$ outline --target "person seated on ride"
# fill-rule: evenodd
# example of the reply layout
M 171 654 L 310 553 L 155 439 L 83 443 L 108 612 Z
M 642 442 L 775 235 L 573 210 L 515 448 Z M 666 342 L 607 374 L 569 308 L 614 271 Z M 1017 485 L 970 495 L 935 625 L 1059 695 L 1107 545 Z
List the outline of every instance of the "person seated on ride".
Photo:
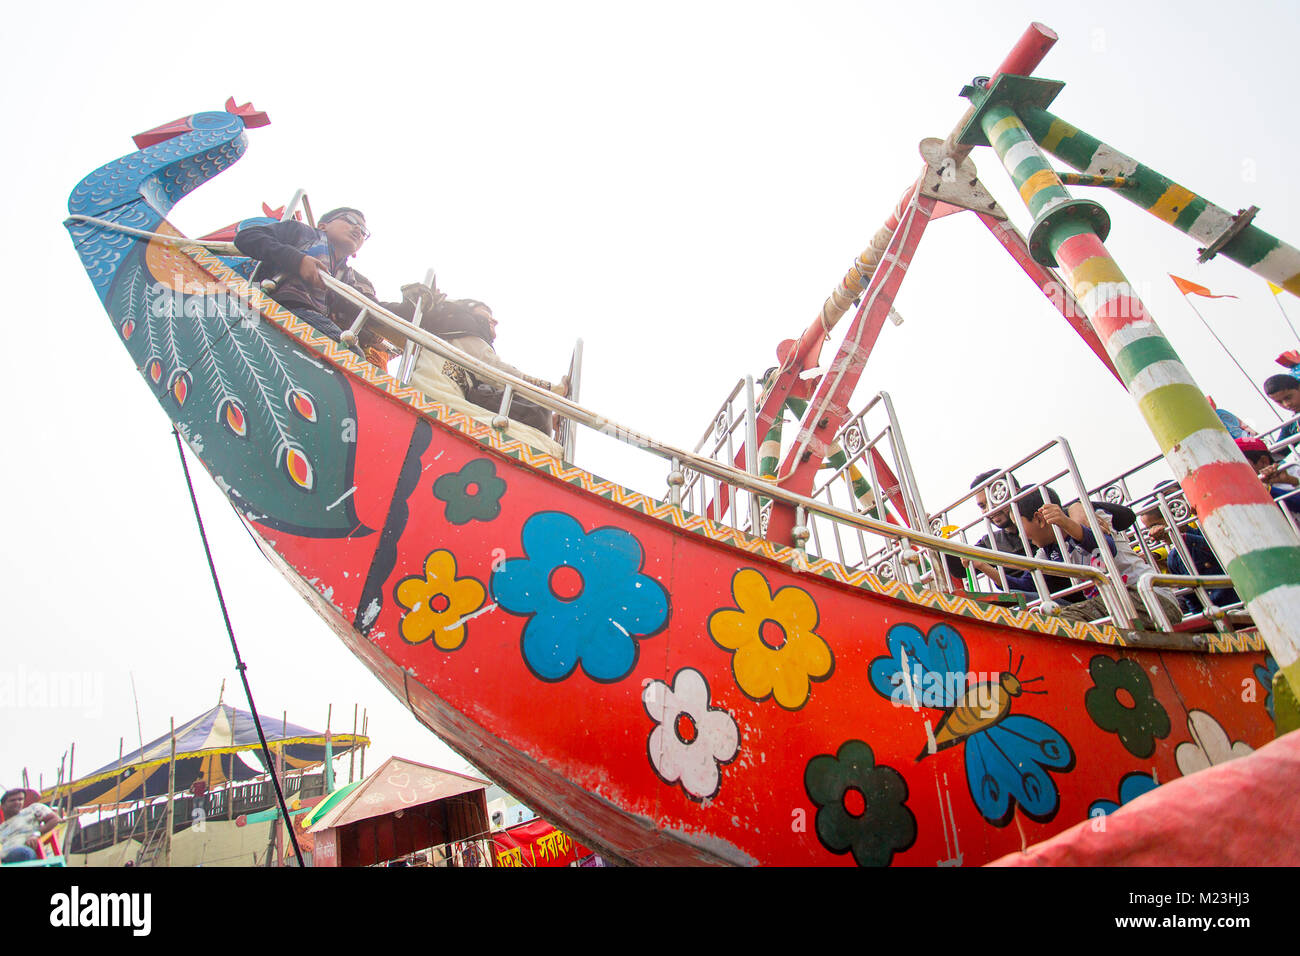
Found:
M 1112 541 L 1117 558 L 1117 566 L 1121 568 L 1140 565 L 1139 572 L 1152 570 L 1135 549 L 1125 533 L 1137 523 L 1137 514 L 1131 509 L 1119 503 L 1101 500 L 1088 502 L 1097 516 L 1099 524 L 1107 534 L 1111 535 Z M 1087 512 L 1080 501 L 1074 501 L 1067 506 L 1067 516 L 1084 528 L 1088 526 Z
M 355 305 L 327 288 L 320 274 L 324 272 L 372 299 L 377 299 L 373 284 L 347 263 L 369 237 L 363 213 L 351 207 L 341 207 L 321 215 L 317 229 L 292 219 L 244 228 L 237 233 L 233 242 L 240 252 L 260 262 L 252 280 L 275 279 L 276 286 L 269 296 L 332 340 L 340 342 L 343 329 L 350 326 L 361 310 Z M 417 303 L 431 305 L 435 294 L 420 282 L 404 286 L 402 303 L 380 303 L 406 320 L 412 320 Z M 364 328 L 358 338 L 361 347 L 373 364 L 384 367 L 387 351 L 379 334 Z
M 1037 596 L 1037 591 L 1031 570 L 1005 567 L 1006 582 L 1010 589 Z M 1040 540 L 1035 540 L 1034 536 L 1026 533 L 1032 552 L 1031 557 L 1068 563 L 1068 558 L 1062 556 L 1054 538 L 1050 543 L 1040 536 Z M 1042 506 L 1044 489 L 1048 501 L 1059 505 L 1060 498 L 1052 488 L 1041 489 L 1035 488 L 1008 506 L 1008 518 L 1012 519 L 1016 510 L 1022 507 L 1025 501 L 1034 502 L 1034 511 Z M 1044 582 L 1050 594 L 1072 587 L 1074 582 L 1065 577 L 1044 574 Z M 1075 593 L 1054 598 L 1060 603 L 1072 603 L 1082 600 L 1082 594 Z M 1020 538 L 1018 529 L 1013 524 L 1007 534 L 1018 542 Z M 1022 547 L 1017 553 L 1025 553 Z M 1019 494 L 1018 486 L 1013 493 Z
M 1263 383 L 1265 392 L 1271 400 L 1289 412 L 1293 416 L 1300 414 L 1300 380 L 1294 372 L 1290 374 L 1279 374 L 1268 377 Z M 1277 442 L 1283 442 L 1300 434 L 1300 420 L 1288 422 L 1277 433 Z
M 1153 504 L 1138 515 L 1142 529 L 1151 540 L 1167 547 L 1166 566 L 1168 573 L 1178 575 L 1221 575 L 1225 573 L 1219 560 L 1202 534 L 1190 527 L 1178 531 L 1195 567 L 1189 569 L 1177 548 L 1172 545 L 1169 529 L 1157 503 Z M 1209 598 L 1217 606 L 1222 607 L 1238 603 L 1240 599 L 1233 588 L 1216 588 L 1208 591 Z M 1198 614 L 1204 609 L 1194 590 L 1177 596 L 1185 615 Z M 1152 490 L 1170 496 L 1179 494 L 1179 487 L 1175 482 L 1167 481 L 1159 484 Z
M 1248 462 L 1255 470 L 1261 481 L 1275 500 L 1279 500 L 1294 516 L 1300 516 L 1300 481 L 1294 473 L 1279 463 L 1262 440 L 1256 438 L 1236 439 L 1236 444 Z
M 477 299 L 442 300 L 420 320 L 420 327 L 478 360 L 563 397 L 568 395 L 569 385 L 567 374 L 557 385 L 529 375 L 501 359 L 493 347 L 497 322 L 489 307 Z M 467 369 L 450 360 L 446 360 L 429 351 L 422 351 L 411 378 L 411 384 L 431 392 L 420 383 L 431 378 L 431 373 L 439 372 L 458 386 L 465 399 L 492 412 L 500 412 L 504 387 L 477 377 Z M 511 405 L 506 415 L 549 436 L 552 429 L 551 412 L 521 396 L 512 395 Z
M 33 790 L 15 789 L 5 793 L 0 804 L 3 809 L 3 820 L 0 824 L 0 864 L 31 861 L 39 858 L 39 838 L 56 827 L 61 821 L 57 814 L 47 806 L 39 802 L 39 795 Z
M 1098 541 L 1087 524 L 1071 518 L 1058 502 L 1050 487 L 1047 502 L 1037 488 L 1017 501 L 1017 518 L 1027 537 L 1038 550 L 1034 556 L 1040 559 L 1058 561 L 1106 569 L 1101 550 L 1104 546 L 1114 560 L 1123 584 L 1130 593 L 1136 616 L 1135 626 L 1151 630 L 1155 625 L 1136 588 L 1141 575 L 1154 570 L 1130 549 L 1117 549 L 1109 515 L 1103 512 L 1097 514 L 1103 540 Z M 1089 621 L 1110 615 L 1100 594 L 1069 602 L 1057 612 L 1064 619 L 1079 621 Z M 1172 624 L 1181 620 L 1182 612 L 1171 591 L 1158 587 L 1154 593 Z M 1064 555 L 1054 533 L 1053 527 L 1061 529 L 1065 545 Z
M 991 511 L 987 488 L 980 487 L 1000 472 L 997 468 L 979 473 L 971 482 L 970 489 L 979 488 L 975 496 L 975 501 L 992 526 L 991 534 L 984 535 L 976 543 L 977 547 L 1023 556 L 1025 552 L 1019 533 L 1011 515 L 1011 503 Z M 953 579 L 960 579 L 966 565 L 984 575 L 997 586 L 1002 582 L 996 565 L 973 559 L 961 559 L 954 555 L 946 555 L 946 562 Z M 1011 591 L 1037 595 L 1032 578 L 1026 571 L 1008 568 L 1007 584 Z M 1069 579 L 1048 575 L 1044 581 L 1049 590 L 1054 592 L 1071 586 Z M 1005 477 L 1013 495 L 1021 489 L 1014 476 L 1008 473 Z
M 1124 505 L 1107 501 L 1089 501 L 1090 506 L 1099 519 L 1103 518 L 1111 531 L 1122 532 L 1129 530 L 1137 521 L 1137 514 Z M 1070 503 L 1066 509 L 1069 517 L 1081 525 L 1088 524 L 1088 517 L 1081 501 L 1076 500 Z

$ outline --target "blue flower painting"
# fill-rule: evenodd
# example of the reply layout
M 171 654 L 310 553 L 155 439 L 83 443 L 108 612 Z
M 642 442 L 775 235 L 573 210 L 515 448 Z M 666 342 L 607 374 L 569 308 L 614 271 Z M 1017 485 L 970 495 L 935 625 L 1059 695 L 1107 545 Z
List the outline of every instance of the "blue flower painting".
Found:
M 633 670 L 639 651 L 638 640 L 660 631 L 668 621 L 669 601 L 665 587 L 641 571 L 645 552 L 635 536 L 619 528 L 603 527 L 587 533 L 574 517 L 560 512 L 541 512 L 527 519 L 521 535 L 525 556 L 506 559 L 491 577 L 491 590 L 498 605 L 509 613 L 528 616 L 520 643 L 527 667 L 541 680 L 554 682 L 567 678 L 579 665 L 591 679 L 606 683 L 620 680 Z
M 1118 802 L 1106 799 L 1094 801 L 1089 808 L 1089 818 L 1112 813 L 1123 805 L 1140 796 L 1157 788 L 1158 784 L 1151 774 L 1140 772 L 1133 772 L 1125 775 L 1120 782 L 1118 794 L 1119 798 Z

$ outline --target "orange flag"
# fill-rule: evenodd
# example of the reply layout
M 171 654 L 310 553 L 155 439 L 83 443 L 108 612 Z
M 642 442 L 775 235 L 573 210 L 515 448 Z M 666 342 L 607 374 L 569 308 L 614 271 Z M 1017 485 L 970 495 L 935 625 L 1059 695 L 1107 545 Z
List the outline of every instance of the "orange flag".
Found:
M 1209 298 L 1238 298 L 1234 295 L 1217 295 L 1212 293 L 1208 288 L 1177 276 L 1169 274 L 1174 283 L 1183 295 L 1194 294 Z

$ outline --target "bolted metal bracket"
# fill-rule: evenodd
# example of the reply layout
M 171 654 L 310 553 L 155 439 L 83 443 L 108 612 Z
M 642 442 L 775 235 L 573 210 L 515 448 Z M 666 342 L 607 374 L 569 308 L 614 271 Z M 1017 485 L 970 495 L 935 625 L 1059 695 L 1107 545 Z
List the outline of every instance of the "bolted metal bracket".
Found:
M 1090 228 L 1104 243 L 1109 233 L 1111 224 L 1108 213 L 1100 204 L 1088 199 L 1073 199 L 1056 205 L 1034 223 L 1028 237 L 1028 247 L 1031 255 L 1039 264 L 1057 268 L 1057 262 L 1050 249 L 1051 233 L 1062 223 L 1081 222 Z
M 1245 209 L 1240 209 L 1223 232 L 1206 247 L 1199 249 L 1198 262 L 1204 263 L 1215 257 L 1230 242 L 1249 226 L 1259 211 L 1259 207 L 1253 205 Z
M 1066 84 L 1059 81 L 1003 74 L 988 88 L 979 83 L 987 78 L 977 77 L 974 83 L 963 88 L 960 94 L 971 101 L 975 108 L 973 115 L 963 127 L 957 140 L 961 145 L 978 146 L 991 146 L 981 126 L 983 115 L 995 106 L 1008 106 L 1018 113 L 1033 108 L 1046 110 Z
M 1007 216 L 993 197 L 980 182 L 974 162 L 968 156 L 958 165 L 944 152 L 944 141 L 936 138 L 926 138 L 919 143 L 919 151 L 928 168 L 921 185 L 921 194 L 961 208 L 993 216 L 1000 220 L 1007 220 Z

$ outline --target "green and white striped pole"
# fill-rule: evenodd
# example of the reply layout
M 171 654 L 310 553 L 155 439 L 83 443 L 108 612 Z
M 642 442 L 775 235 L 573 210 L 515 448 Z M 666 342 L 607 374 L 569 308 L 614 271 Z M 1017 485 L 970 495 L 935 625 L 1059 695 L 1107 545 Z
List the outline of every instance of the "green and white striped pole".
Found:
M 1040 147 L 1078 170 L 1092 176 L 1124 178 L 1124 187 L 1115 192 L 1203 244 L 1206 250 L 1221 242 L 1218 252 L 1292 294 L 1300 295 L 1300 251 L 1249 222 L 1238 226 L 1235 216 L 1203 197 L 1043 109 L 1023 106 L 1016 111 Z
M 1060 266 L 1130 392 L 1205 531 L 1292 689 L 1300 689 L 1300 540 L 1229 435 L 1197 385 L 1102 243 L 1110 224 L 1104 210 L 1093 201 L 1072 199 L 1012 106 L 992 102 L 977 113 L 978 124 L 1003 163 L 1035 219 L 1029 246 L 1039 261 Z
M 781 457 L 784 414 L 777 416 L 760 445 L 758 467 L 760 475 L 769 480 L 775 480 Z M 880 520 L 886 520 L 883 506 L 878 505 L 870 484 L 855 464 L 849 467 L 849 478 L 854 498 L 865 511 Z M 831 444 L 823 467 L 839 470 L 847 461 L 847 456 L 837 442 Z M 798 419 L 802 419 L 808 404 L 806 399 L 788 397 L 784 406 L 790 409 Z M 765 507 L 770 499 L 764 497 L 759 499 L 761 507 Z

